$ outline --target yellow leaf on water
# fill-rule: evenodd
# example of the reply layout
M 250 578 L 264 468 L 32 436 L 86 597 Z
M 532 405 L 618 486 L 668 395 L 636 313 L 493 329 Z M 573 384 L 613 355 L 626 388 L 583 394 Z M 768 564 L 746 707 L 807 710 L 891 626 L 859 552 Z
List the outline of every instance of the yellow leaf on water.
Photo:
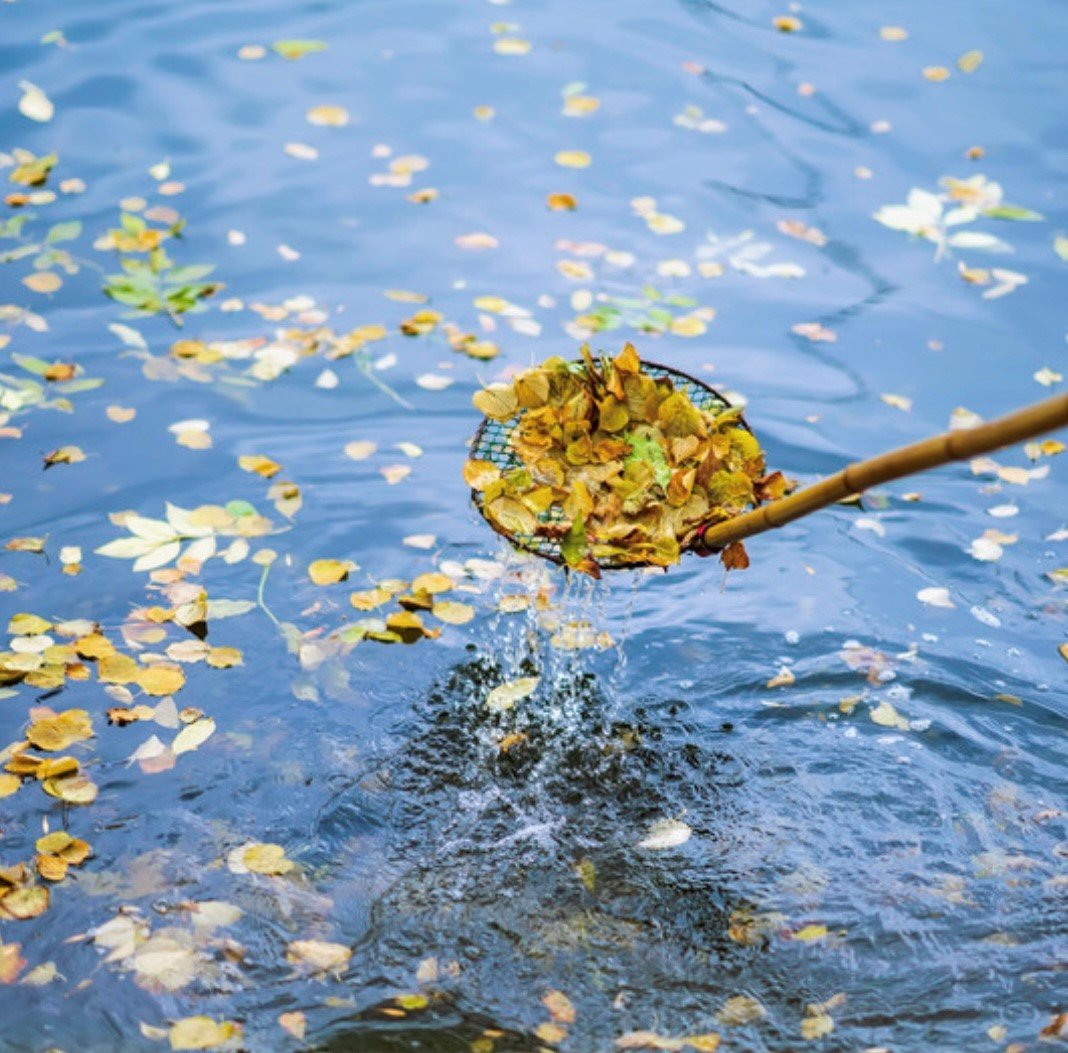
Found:
M 395 485 L 401 482 L 411 474 L 412 468 L 408 465 L 395 465 L 385 466 L 379 469 L 380 472 L 386 480 L 389 485 Z
M 207 664 L 213 668 L 228 668 L 243 665 L 243 656 L 241 651 L 235 647 L 225 646 L 211 648 L 206 657 Z
M 455 601 L 444 600 L 435 603 L 432 609 L 432 614 L 441 621 L 453 625 L 462 625 L 471 621 L 475 615 L 475 609 L 469 605 Z
M 189 724 L 178 733 L 171 745 L 172 752 L 176 755 L 190 751 L 195 750 L 214 734 L 216 727 L 215 721 L 209 717 L 204 717 Z
M 907 30 L 901 27 L 888 25 L 880 28 L 880 35 L 883 40 L 889 42 L 900 42 L 905 40 L 909 37 Z
M 947 80 L 950 76 L 950 70 L 942 66 L 930 66 L 923 69 L 923 76 L 928 80 L 932 82 L 941 82 Z
M 350 948 L 342 944 L 311 939 L 294 941 L 289 944 L 286 953 L 287 960 L 294 964 L 308 966 L 317 971 L 336 971 L 344 968 L 351 957 L 352 952 Z
M 455 582 L 449 576 L 439 572 L 430 572 L 418 576 L 411 583 L 411 592 L 426 592 L 432 595 L 448 591 L 455 588 Z
M 281 1013 L 278 1018 L 278 1022 L 281 1027 L 296 1039 L 303 1040 L 306 1034 L 307 1024 L 306 1015 L 301 1010 Z
M 21 787 L 21 779 L 16 775 L 5 773 L 0 773 L 0 799 L 10 796 L 16 792 Z
M 142 670 L 138 678 L 138 684 L 146 694 L 158 697 L 172 694 L 181 689 L 185 682 L 185 674 L 179 666 L 162 663 L 157 663 Z
M 0 917 L 16 920 L 25 920 L 39 916 L 48 909 L 50 898 L 49 890 L 43 886 L 29 886 L 8 890 L 0 899 Z
M 529 53 L 532 48 L 531 42 L 519 38 L 507 37 L 502 37 L 495 41 L 493 47 L 495 52 L 502 55 L 519 56 Z
M 52 628 L 53 623 L 33 614 L 19 613 L 12 616 L 8 624 L 7 631 L 11 636 L 31 636 L 45 633 Z
M 258 474 L 265 478 L 270 479 L 281 471 L 281 465 L 264 455 L 243 455 L 238 458 L 239 467 L 248 472 Z
M 809 1041 L 814 1041 L 831 1033 L 834 1029 L 834 1022 L 831 1016 L 824 1012 L 811 1013 L 802 1019 L 800 1029 L 803 1038 Z
M 960 70 L 967 74 L 975 72 L 983 62 L 984 56 L 982 51 L 976 50 L 971 50 L 961 55 L 957 60 L 957 65 Z
M 87 710 L 77 709 L 69 709 L 55 716 L 43 718 L 33 723 L 26 732 L 26 736 L 32 745 L 44 751 L 54 751 L 64 749 L 73 744 L 90 738 L 93 734 L 91 718 Z
M 781 32 L 788 33 L 799 32 L 803 27 L 801 20 L 793 16 L 784 15 L 775 17 L 773 20 L 774 27 Z
M 355 440 L 348 443 L 344 448 L 345 455 L 351 459 L 356 461 L 363 460 L 371 456 L 377 449 L 377 443 L 365 440 Z
M 344 107 L 337 105 L 320 105 L 310 108 L 307 112 L 306 117 L 309 123 L 319 126 L 338 127 L 344 127 L 349 121 L 349 113 Z
M 554 159 L 558 166 L 570 168 L 587 168 L 591 163 L 592 159 L 588 152 L 577 150 L 565 150 L 557 152 Z
M 561 1024 L 569 1024 L 574 1023 L 577 1017 L 576 1009 L 570 999 L 562 992 L 558 990 L 550 990 L 543 996 L 542 1001 L 555 1022 Z
M 22 283 L 32 291 L 39 293 L 46 294 L 55 292 L 62 287 L 63 282 L 59 275 L 51 271 L 37 271 L 23 278 Z
M 518 678 L 500 685 L 492 689 L 487 698 L 486 703 L 487 708 L 496 712 L 509 710 L 519 701 L 531 695 L 536 689 L 541 679 L 537 675 Z
M 577 199 L 572 195 L 568 193 L 550 193 L 546 198 L 547 207 L 552 211 L 574 211 L 578 206 Z
M 176 1051 L 205 1050 L 216 1048 L 228 1042 L 233 1038 L 241 1034 L 241 1025 L 230 1021 L 217 1022 L 210 1017 L 201 1015 L 184 1018 L 176 1021 L 167 1033 L 171 1049 Z
M 1058 646 L 1058 652 L 1063 659 L 1068 663 L 1068 643 L 1063 643 Z
M 321 559 L 312 562 L 308 568 L 308 576 L 314 584 L 321 586 L 334 584 L 345 580 L 353 570 L 359 569 L 356 564 L 349 560 Z
M 909 730 L 909 723 L 907 719 L 900 715 L 891 702 L 883 701 L 870 712 L 870 716 L 873 722 L 881 726 L 894 728 L 904 731 Z
M 825 925 L 809 924 L 796 931 L 791 934 L 791 939 L 805 942 L 823 939 L 828 935 L 828 930 Z
M 94 802 L 98 794 L 98 787 L 87 777 L 80 775 L 71 775 L 67 776 L 47 778 L 41 784 L 43 790 L 50 795 L 70 804 L 88 805 Z
M 910 412 L 913 404 L 911 399 L 900 395 L 884 393 L 880 395 L 881 400 L 885 403 L 890 406 L 906 412 Z
M 295 864 L 287 857 L 283 846 L 271 843 L 249 843 L 231 851 L 227 860 L 229 869 L 236 873 L 244 873 L 248 872 L 271 876 L 279 876 L 294 870 Z

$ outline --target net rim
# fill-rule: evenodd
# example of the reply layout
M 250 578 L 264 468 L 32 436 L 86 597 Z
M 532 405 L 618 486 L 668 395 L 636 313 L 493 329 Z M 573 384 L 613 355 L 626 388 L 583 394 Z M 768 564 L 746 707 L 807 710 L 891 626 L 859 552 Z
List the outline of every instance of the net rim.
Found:
M 568 569 L 565 561 L 558 551 L 543 551 L 531 545 L 525 545 L 521 539 L 497 526 L 485 513 L 479 490 L 470 489 L 471 500 L 484 522 L 498 535 L 503 538 L 514 548 Z M 680 369 L 655 362 L 642 360 L 644 371 L 667 377 L 675 382 L 676 378 L 711 395 L 713 399 L 725 408 L 729 408 L 733 405 L 723 394 L 709 384 Z M 658 565 L 648 561 L 641 561 L 621 563 L 597 561 L 601 570 L 639 570 Z M 484 438 L 487 428 L 501 423 L 484 416 L 470 442 L 469 449 L 472 454 L 478 449 Z M 739 410 L 738 424 L 752 434 L 752 429 Z M 682 552 L 693 552 L 694 542 L 700 535 L 699 530 L 693 539 L 683 548 Z M 584 365 L 583 359 L 571 360 L 573 364 Z M 517 421 L 525 411 L 521 411 L 514 417 Z

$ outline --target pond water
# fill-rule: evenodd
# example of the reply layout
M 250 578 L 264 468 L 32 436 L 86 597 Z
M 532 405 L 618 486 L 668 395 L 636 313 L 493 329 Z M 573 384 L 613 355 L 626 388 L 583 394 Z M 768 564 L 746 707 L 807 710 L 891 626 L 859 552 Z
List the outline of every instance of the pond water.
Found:
M 743 1050 L 1031 1050 L 1065 1024 L 1065 759 L 1068 476 L 1054 445 L 947 468 L 752 541 L 744 573 L 691 558 L 665 575 L 615 575 L 598 586 L 510 556 L 471 508 L 461 474 L 478 384 L 545 357 L 624 343 L 742 397 L 772 466 L 807 482 L 862 456 L 1049 395 L 1066 369 L 1063 56 L 1068 10 L 1056 0 L 825 4 L 354 0 L 13 2 L 0 8 L 0 174 L 10 198 L 0 226 L 1 607 L 11 627 L 0 667 L 0 746 L 24 783 L 0 782 L 0 866 L 33 865 L 38 838 L 63 829 L 93 849 L 59 881 L 7 872 L 0 924 L 0 1047 L 9 1051 L 185 1048 L 190 1028 L 202 1045 L 263 1050 L 605 1051 L 616 1048 Z M 475 617 L 410 646 L 356 638 L 384 609 L 354 610 L 349 594 L 442 571 Z M 133 317 L 114 276 L 180 214 L 185 229 L 163 243 L 182 283 L 224 282 L 198 313 Z M 69 710 L 86 710 L 94 730 L 39 756 L 74 756 L 88 780 L 18 767 L 25 734 L 48 746 L 79 722 Z M 540 677 L 535 692 L 502 714 L 486 709 L 489 689 L 519 677 Z M 45 183 L 8 182 L 28 157 L 58 155 Z

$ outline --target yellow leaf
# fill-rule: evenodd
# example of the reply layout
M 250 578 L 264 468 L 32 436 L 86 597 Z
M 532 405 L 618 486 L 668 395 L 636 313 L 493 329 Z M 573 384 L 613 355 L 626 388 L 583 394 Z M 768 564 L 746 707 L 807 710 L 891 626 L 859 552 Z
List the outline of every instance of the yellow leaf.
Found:
M 825 938 L 828 934 L 828 929 L 825 925 L 810 924 L 792 933 L 792 939 L 805 942 L 819 940 Z
M 591 164 L 592 158 L 587 152 L 579 150 L 564 150 L 556 153 L 554 160 L 560 166 L 570 168 L 586 168 Z
M 93 736 L 92 723 L 88 711 L 79 709 L 71 709 L 49 718 L 44 718 L 33 723 L 26 733 L 27 739 L 37 748 L 46 751 L 54 751 L 64 749 L 76 742 L 83 741 Z
M 127 655 L 116 653 L 101 656 L 97 666 L 98 676 L 101 682 L 121 684 L 125 684 L 137 681 L 143 670 L 133 658 Z
M 21 613 L 13 615 L 8 624 L 7 631 L 11 636 L 30 636 L 43 634 L 52 628 L 52 623 L 34 614 Z
M 321 586 L 333 584 L 346 580 L 350 572 L 358 568 L 353 561 L 332 559 L 321 559 L 312 562 L 308 568 L 308 576 L 314 584 Z
M 49 890 L 43 886 L 28 886 L 9 890 L 0 900 L 0 918 L 6 918 L 18 920 L 25 920 L 39 916 L 48 909 L 50 898 Z
M 377 444 L 371 441 L 363 440 L 355 440 L 348 443 L 344 448 L 344 452 L 346 456 L 353 460 L 363 460 L 371 456 L 377 449 Z
M 488 417 L 495 420 L 508 420 L 518 412 L 519 405 L 514 384 L 492 384 L 475 393 L 472 399 L 473 406 Z
M 968 74 L 975 72 L 983 62 L 984 56 L 981 50 L 971 50 L 961 55 L 957 61 L 957 65 L 961 72 Z
M 21 787 L 21 779 L 16 775 L 5 773 L 0 773 L 0 799 L 7 797 L 15 793 Z
M 214 734 L 217 726 L 211 717 L 205 717 L 189 724 L 178 733 L 171 745 L 172 752 L 176 755 L 190 751 L 195 750 Z
M 241 1025 L 228 1021 L 217 1022 L 208 1016 L 193 1016 L 177 1020 L 168 1031 L 168 1038 L 172 1050 L 204 1050 L 218 1047 L 241 1033 Z
M 539 676 L 531 676 L 518 678 L 500 685 L 491 690 L 486 701 L 487 708 L 497 712 L 511 709 L 519 701 L 531 695 L 536 689 L 540 680 Z
M 773 26 L 781 32 L 788 33 L 799 32 L 803 27 L 801 20 L 793 16 L 778 16 L 773 19 Z
M 542 1001 L 554 1021 L 559 1024 L 570 1024 L 575 1022 L 577 1016 L 575 1008 L 570 999 L 562 992 L 558 990 L 550 990 L 543 996 Z
M 278 1018 L 279 1025 L 287 1032 L 295 1038 L 299 1040 L 303 1040 L 306 1034 L 307 1025 L 306 1016 L 301 1010 L 281 1013 Z
M 566 193 L 550 193 L 547 197 L 546 202 L 549 209 L 553 211 L 574 211 L 578 206 L 577 200 L 572 194 Z
M 947 80 L 950 76 L 950 70 L 942 66 L 930 66 L 923 69 L 923 76 L 930 81 L 935 82 L 941 82 Z
M 471 621 L 475 615 L 475 610 L 472 606 L 459 602 L 446 600 L 435 603 L 432 609 L 433 616 L 446 623 L 453 625 L 462 625 Z
M 270 479 L 281 471 L 281 465 L 265 456 L 258 455 L 243 455 L 238 458 L 239 467 L 248 472 L 258 474 L 264 478 Z
M 505 37 L 501 37 L 493 43 L 494 51 L 501 55 L 518 56 L 524 55 L 530 52 L 532 46 L 530 42 L 519 38 Z
M 432 595 L 448 591 L 456 587 L 452 578 L 440 572 L 430 572 L 418 576 L 411 582 L 411 591 L 416 592 L 426 592 Z
M 294 964 L 308 966 L 317 971 L 335 971 L 345 968 L 353 952 L 346 945 L 318 940 L 299 940 L 289 943 L 286 953 L 287 960 Z
M 321 105 L 310 108 L 305 116 L 310 123 L 318 126 L 343 127 L 349 122 L 349 113 L 344 107 L 337 105 Z
M 228 864 L 231 870 L 238 873 L 247 872 L 271 876 L 276 876 L 288 873 L 294 869 L 295 864 L 287 858 L 283 846 L 271 843 L 251 843 L 233 851 L 228 858 Z
M 208 665 L 214 668 L 228 668 L 243 665 L 243 656 L 241 651 L 235 647 L 221 646 L 211 648 L 206 659 Z
M 44 294 L 56 292 L 63 284 L 62 280 L 58 274 L 50 271 L 37 271 L 23 278 L 22 283 L 32 291 Z
M 98 795 L 98 787 L 86 777 L 81 775 L 47 778 L 42 783 L 42 789 L 50 795 L 71 804 L 86 805 L 93 803 Z
M 179 666 L 162 663 L 157 663 L 142 670 L 138 677 L 138 684 L 146 694 L 159 697 L 172 694 L 181 689 L 185 682 L 185 674 Z

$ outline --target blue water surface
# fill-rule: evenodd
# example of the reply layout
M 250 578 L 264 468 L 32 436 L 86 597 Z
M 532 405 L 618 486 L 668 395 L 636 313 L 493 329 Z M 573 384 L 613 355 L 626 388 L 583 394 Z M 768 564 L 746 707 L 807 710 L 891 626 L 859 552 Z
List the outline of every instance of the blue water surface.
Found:
M 1065 1004 L 1065 662 L 1068 477 L 1056 447 L 1015 449 L 908 480 L 750 542 L 751 568 L 728 576 L 711 560 L 590 585 L 511 557 L 470 507 L 462 474 L 478 385 L 548 356 L 624 344 L 742 397 L 772 466 L 806 483 L 867 455 L 1063 391 L 1066 266 L 1064 62 L 1068 9 L 1056 0 L 848 3 L 327 0 L 13 2 L 0 7 L 0 179 L 12 174 L 17 149 L 59 156 L 47 183 L 0 215 L 32 217 L 0 243 L 0 387 L 35 375 L 13 356 L 73 364 L 103 385 L 70 392 L 68 408 L 0 401 L 0 539 L 45 538 L 43 553 L 0 550 L 0 610 L 97 623 L 125 654 L 181 666 L 187 683 L 173 697 L 216 723 L 202 745 L 168 757 L 180 723 L 108 724 L 107 708 L 161 700 L 89 678 L 0 687 L 0 749 L 52 710 L 87 709 L 96 737 L 69 749 L 100 790 L 92 805 L 65 805 L 30 781 L 0 803 L 0 866 L 31 861 L 43 831 L 65 829 L 91 843 L 94 855 L 54 886 L 39 918 L 0 920 L 0 942 L 24 962 L 0 988 L 2 1050 L 163 1050 L 175 1021 L 200 1014 L 241 1026 L 231 1049 L 608 1051 L 709 1034 L 729 1050 L 1031 1050 Z M 105 239 L 123 210 L 176 209 L 186 227 L 166 248 L 179 265 L 212 264 L 223 289 L 186 318 L 136 317 L 100 290 L 120 261 Z M 351 592 L 437 570 L 452 577 L 475 619 L 411 646 L 354 641 Z M 230 503 L 232 529 L 203 564 L 149 571 L 95 550 L 130 534 L 123 517 Z M 941 231 L 995 236 L 938 247 L 938 216 L 920 237 L 872 218 L 916 188 L 975 215 Z M 194 601 L 201 586 L 210 602 L 207 643 L 241 650 L 241 666 L 189 661 L 192 634 L 170 621 L 146 636 L 145 608 Z M 407 337 L 397 327 L 421 309 L 501 350 L 487 361 L 453 350 L 445 327 Z M 243 872 L 233 853 L 253 841 L 282 845 L 295 868 L 280 877 Z M 503 716 L 486 711 L 487 691 L 517 676 L 540 676 L 537 691 Z M 69 219 L 84 224 L 62 259 L 18 250 Z M 356 563 L 345 583 L 313 585 L 307 567 L 320 558 Z M 673 848 L 640 847 L 659 821 L 684 822 L 691 836 Z M 26 81 L 45 92 L 56 112 L 43 123 L 18 112 Z M 329 339 L 286 336 L 323 326 L 338 334 L 378 325 L 333 358 Z M 293 942 L 340 944 L 343 963 L 317 970 Z M 236 522 L 256 512 L 271 522 L 234 549 Z M 39 293 L 22 281 L 36 269 L 61 275 L 59 290 Z M 271 482 L 238 464 L 256 454 L 283 466 Z M 319 40 L 326 48 L 287 60 L 271 44 Z M 42 469 L 44 455 L 68 445 L 86 460 Z M 343 127 L 308 122 L 319 106 L 343 107 Z M 281 480 L 298 486 L 303 506 L 275 508 Z M 143 947 L 174 956 L 163 979 Z M 575 210 L 549 210 L 550 194 L 572 194 Z M 520 595 L 529 608 L 505 614 L 499 597 Z M 352 442 L 376 444 L 363 460 L 345 454 Z

